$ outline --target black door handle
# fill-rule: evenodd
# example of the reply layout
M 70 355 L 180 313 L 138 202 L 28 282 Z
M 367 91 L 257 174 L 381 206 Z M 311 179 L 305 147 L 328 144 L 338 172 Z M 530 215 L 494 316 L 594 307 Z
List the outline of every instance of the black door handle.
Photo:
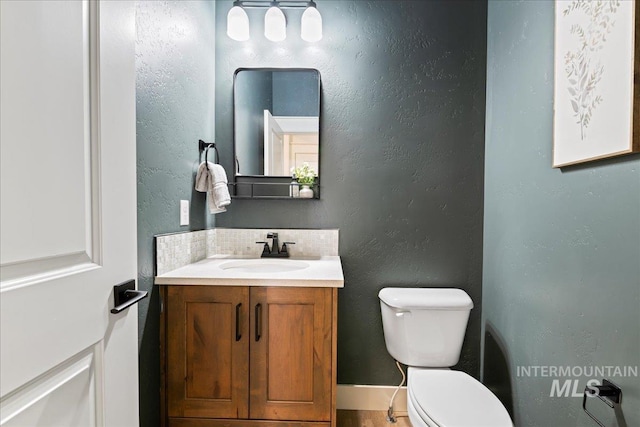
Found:
M 260 340 L 262 331 L 262 306 L 259 302 L 255 307 L 255 340 L 256 342 Z
M 241 309 L 242 303 L 238 303 L 236 306 L 236 322 L 235 326 L 236 332 L 236 338 L 235 336 L 236 341 L 240 341 L 242 337 L 240 330 L 240 321 Z
M 111 311 L 111 313 L 119 313 L 148 296 L 148 291 L 143 291 L 135 290 L 135 280 L 129 280 L 131 281 L 124 282 L 118 285 L 114 286 L 114 307 Z

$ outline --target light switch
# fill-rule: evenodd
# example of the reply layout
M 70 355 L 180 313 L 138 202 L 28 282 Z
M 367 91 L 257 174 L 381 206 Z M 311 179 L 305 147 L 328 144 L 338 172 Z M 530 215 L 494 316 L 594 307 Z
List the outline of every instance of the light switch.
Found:
M 180 200 L 180 225 L 182 226 L 189 225 L 189 201 L 187 200 Z

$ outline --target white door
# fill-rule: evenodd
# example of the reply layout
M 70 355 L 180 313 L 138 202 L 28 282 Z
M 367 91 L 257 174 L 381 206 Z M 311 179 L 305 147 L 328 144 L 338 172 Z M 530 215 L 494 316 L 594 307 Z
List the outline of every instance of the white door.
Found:
M 1 158 L 0 345 L 0 426 L 130 426 L 138 424 L 137 311 L 135 306 L 113 315 L 113 286 L 136 277 L 135 80 L 135 3 L 126 1 L 0 1 L 1 77 Z
M 264 175 L 270 175 L 274 176 L 283 175 L 289 175 L 288 171 L 283 171 L 283 157 L 284 159 L 283 149 L 284 141 L 283 143 L 284 133 L 278 123 L 271 114 L 269 110 L 264 110 Z

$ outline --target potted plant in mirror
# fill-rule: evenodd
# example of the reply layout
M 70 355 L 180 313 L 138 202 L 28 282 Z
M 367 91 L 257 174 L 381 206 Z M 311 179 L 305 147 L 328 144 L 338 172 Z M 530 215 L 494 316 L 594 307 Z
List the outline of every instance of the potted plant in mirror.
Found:
M 301 166 L 296 167 L 293 171 L 293 176 L 297 181 L 300 186 L 299 195 L 300 198 L 313 198 L 314 196 L 313 186 L 317 175 L 315 171 L 306 162 Z

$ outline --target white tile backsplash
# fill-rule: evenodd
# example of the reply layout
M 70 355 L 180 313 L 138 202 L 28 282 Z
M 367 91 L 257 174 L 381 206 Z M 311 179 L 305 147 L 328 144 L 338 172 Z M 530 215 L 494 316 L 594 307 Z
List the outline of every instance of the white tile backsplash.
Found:
M 308 229 L 235 229 L 215 228 L 217 254 L 249 256 L 261 256 L 263 246 L 254 242 L 268 240 L 271 246 L 271 240 L 266 238 L 267 233 L 272 232 L 278 233 L 280 246 L 285 242 L 294 242 L 295 245 L 288 246 L 292 257 L 338 256 L 338 250 L 339 230 L 335 229 L 314 230 Z
M 339 229 L 331 229 L 316 230 L 308 229 L 242 229 L 216 228 L 207 230 L 156 236 L 156 274 L 160 275 L 178 268 L 214 255 L 260 256 L 262 252 L 262 245 L 254 243 L 258 241 L 267 241 L 266 235 L 270 232 L 278 232 L 280 245 L 285 242 L 295 242 L 288 248 L 292 257 L 339 256 Z
M 217 250 L 217 242 L 216 229 L 210 229 L 206 230 L 206 257 L 209 257 L 215 255 Z
M 160 275 L 178 268 L 203 259 L 207 257 L 207 231 L 198 231 L 156 236 L 156 274 Z

